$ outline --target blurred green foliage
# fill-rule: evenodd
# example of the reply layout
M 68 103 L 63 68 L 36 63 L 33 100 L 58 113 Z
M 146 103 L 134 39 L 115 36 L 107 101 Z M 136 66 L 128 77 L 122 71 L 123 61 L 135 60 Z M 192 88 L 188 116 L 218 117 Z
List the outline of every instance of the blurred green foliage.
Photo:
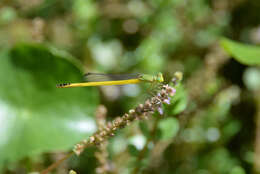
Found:
M 231 56 L 234 56 L 234 58 L 243 64 L 248 65 L 260 65 L 260 47 L 247 45 L 235 42 L 228 39 L 222 39 L 221 43 L 222 45 Z
M 108 110 L 106 120 L 112 120 L 143 102 L 149 95 L 149 85 L 110 86 L 97 88 L 56 89 L 56 84 L 68 82 L 82 82 L 82 74 L 86 72 L 119 73 L 145 73 L 156 74 L 161 71 L 168 83 L 175 71 L 183 71 L 184 81 L 176 87 L 176 95 L 171 99 L 171 104 L 163 107 L 164 113 L 162 117 L 157 113 L 148 120 L 136 121 L 131 125 L 117 132 L 115 136 L 110 138 L 107 143 L 107 155 L 103 155 L 103 161 L 96 157 L 96 152 L 103 151 L 98 147 L 89 148 L 79 157 L 74 156 L 52 173 L 68 173 L 72 167 L 77 173 L 102 173 L 100 167 L 102 162 L 106 163 L 105 173 L 143 173 L 184 174 L 188 173 L 203 174 L 239 174 L 260 172 L 260 165 L 257 161 L 259 155 L 255 152 L 258 146 L 256 135 L 258 131 L 255 121 L 259 116 L 259 91 L 260 77 L 259 73 L 260 41 L 260 0 L 254 0 L 107 0 L 97 1 L 88 0 L 1 0 L 0 6 L 0 167 L 3 174 L 27 173 L 44 169 L 59 158 L 62 152 L 71 150 L 74 144 L 89 136 L 96 130 L 95 113 L 98 104 L 104 104 Z
M 160 139 L 164 140 L 168 140 L 173 138 L 177 133 L 179 129 L 179 124 L 177 119 L 175 118 L 168 118 L 161 120 L 158 125 L 158 127 L 160 131 Z

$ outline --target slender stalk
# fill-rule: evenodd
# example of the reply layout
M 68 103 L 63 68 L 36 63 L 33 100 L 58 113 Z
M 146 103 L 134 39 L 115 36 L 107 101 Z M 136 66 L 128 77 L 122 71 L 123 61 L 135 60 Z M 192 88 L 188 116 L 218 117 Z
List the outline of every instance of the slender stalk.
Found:
M 255 174 L 259 174 L 260 172 L 260 90 L 256 91 L 258 92 L 254 92 L 256 93 L 255 97 L 256 96 L 257 105 L 256 122 L 256 132 L 255 143 L 255 147 L 254 164 L 254 172 Z
M 48 167 L 39 173 L 42 174 L 46 174 L 53 170 L 54 169 L 58 166 L 64 161 L 74 154 L 75 153 L 71 152 L 65 156 L 61 159 L 52 164 Z
M 158 125 L 159 119 L 157 116 L 156 119 L 154 123 L 153 127 L 151 131 L 151 134 L 149 138 L 146 142 L 146 143 L 143 148 L 140 152 L 137 158 L 137 161 L 141 162 L 144 159 L 145 155 L 146 151 L 147 153 L 149 143 L 153 141 L 155 136 Z M 132 173 L 133 174 L 137 174 L 140 170 L 141 169 L 140 165 L 137 165 L 134 169 Z
M 98 162 L 98 166 L 96 168 L 96 173 L 99 174 L 106 174 L 111 172 L 112 170 L 112 168 L 108 161 L 108 155 L 107 148 L 108 142 L 106 139 L 103 143 L 96 147 L 98 148 L 97 152 L 95 152 L 95 156 Z M 107 110 L 105 106 L 101 105 L 97 108 L 96 113 L 96 121 L 98 128 L 98 129 L 102 130 L 103 127 L 106 126 L 106 118 Z

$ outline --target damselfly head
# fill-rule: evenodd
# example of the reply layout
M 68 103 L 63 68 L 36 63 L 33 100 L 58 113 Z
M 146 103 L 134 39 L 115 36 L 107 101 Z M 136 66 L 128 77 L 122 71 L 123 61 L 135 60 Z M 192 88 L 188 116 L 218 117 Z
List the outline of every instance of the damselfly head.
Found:
M 63 88 L 71 84 L 69 83 L 65 83 L 61 84 L 57 84 L 56 87 L 59 88 Z
M 156 75 L 158 76 L 156 77 L 158 82 L 164 82 L 163 74 L 160 72 Z

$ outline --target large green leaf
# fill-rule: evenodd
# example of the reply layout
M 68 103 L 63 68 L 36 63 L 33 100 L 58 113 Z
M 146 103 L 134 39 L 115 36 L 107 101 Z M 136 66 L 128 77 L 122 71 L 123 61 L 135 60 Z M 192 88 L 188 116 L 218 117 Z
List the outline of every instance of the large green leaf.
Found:
M 174 137 L 177 133 L 179 129 L 179 123 L 177 119 L 173 117 L 171 117 L 164 119 L 160 120 L 158 127 L 160 131 L 160 139 L 163 140 L 168 140 Z
M 95 123 L 93 119 L 93 114 L 98 102 L 98 92 L 93 88 L 56 88 L 56 84 L 65 81 L 81 81 L 81 72 L 72 57 L 57 50 L 40 45 L 28 44 L 20 44 L 9 50 L 4 50 L 0 51 L 0 82 L 1 80 L 0 90 L 0 166 L 9 161 L 15 161 L 27 156 L 35 155 L 43 152 L 67 150 L 72 147 L 75 143 L 88 136 L 95 131 Z
M 251 45 L 248 45 L 240 43 L 239 43 L 225 38 L 221 40 L 221 44 L 228 53 L 232 56 L 238 61 L 243 64 L 248 65 L 260 65 L 260 47 Z

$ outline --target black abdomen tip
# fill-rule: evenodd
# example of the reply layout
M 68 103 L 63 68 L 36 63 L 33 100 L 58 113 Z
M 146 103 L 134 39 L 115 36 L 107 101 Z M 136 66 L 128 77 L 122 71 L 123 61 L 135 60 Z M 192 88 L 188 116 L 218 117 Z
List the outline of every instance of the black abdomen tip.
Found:
M 71 84 L 69 83 L 65 83 L 61 84 L 57 84 L 56 87 L 59 88 L 63 88 Z

